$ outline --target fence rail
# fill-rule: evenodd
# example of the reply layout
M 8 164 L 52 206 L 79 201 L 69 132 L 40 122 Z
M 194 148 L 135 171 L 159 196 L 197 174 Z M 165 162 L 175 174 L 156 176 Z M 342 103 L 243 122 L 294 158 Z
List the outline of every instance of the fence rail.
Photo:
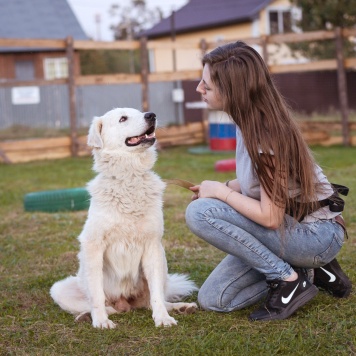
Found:
M 199 50 L 203 53 L 215 47 L 218 44 L 203 40 L 198 43 L 171 41 L 162 42 L 158 41 L 148 41 L 144 38 L 139 41 L 117 41 L 109 42 L 87 41 L 79 41 L 69 38 L 56 40 L 34 39 L 0 39 L 0 47 L 15 48 L 41 48 L 63 50 L 67 56 L 69 68 L 69 79 L 60 79 L 48 81 L 42 80 L 21 82 L 12 80 L 0 82 L 0 87 L 40 85 L 63 84 L 68 85 L 71 137 L 71 150 L 73 157 L 78 154 L 79 144 L 77 131 L 76 92 L 76 87 L 94 85 L 135 83 L 141 85 L 141 102 L 142 110 L 147 111 L 148 107 L 149 83 L 168 82 L 183 80 L 195 80 L 200 78 L 201 70 L 192 70 L 150 73 L 148 66 L 148 50 L 169 49 L 173 51 L 181 49 L 190 49 Z M 343 39 L 352 36 L 356 36 L 356 29 L 337 29 L 333 31 L 319 31 L 303 33 L 282 34 L 241 39 L 251 45 L 261 45 L 265 63 L 269 62 L 268 45 L 272 44 L 293 43 L 308 41 L 335 40 L 336 48 L 335 59 L 295 64 L 269 65 L 270 73 L 302 72 L 320 70 L 326 70 L 337 69 L 339 99 L 342 116 L 343 138 L 343 145 L 350 145 L 351 140 L 349 133 L 348 113 L 347 90 L 345 78 L 345 69 L 356 69 L 356 58 L 343 58 Z M 122 73 L 106 75 L 74 75 L 74 52 L 81 50 L 138 50 L 141 54 L 141 74 Z

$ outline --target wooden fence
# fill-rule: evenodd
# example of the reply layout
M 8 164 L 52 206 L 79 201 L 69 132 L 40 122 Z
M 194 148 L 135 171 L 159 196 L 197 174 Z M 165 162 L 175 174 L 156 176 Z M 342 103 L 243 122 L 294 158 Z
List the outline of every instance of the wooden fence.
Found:
M 190 80 L 200 78 L 201 74 L 200 70 L 166 72 L 162 73 L 150 73 L 148 65 L 148 50 L 167 49 L 174 51 L 181 49 L 197 49 L 204 53 L 215 47 L 216 43 L 211 43 L 203 40 L 198 43 L 184 43 L 176 41 L 161 42 L 157 41 L 147 41 L 146 37 L 138 41 L 116 41 L 112 42 L 78 41 L 69 37 L 62 40 L 9 39 L 0 39 L 0 47 L 17 48 L 15 47 L 32 48 L 63 49 L 66 53 L 69 69 L 69 75 L 68 79 L 53 80 L 46 83 L 64 83 L 68 84 L 69 98 L 70 126 L 71 133 L 70 138 L 70 151 L 72 156 L 78 156 L 81 143 L 77 133 L 76 110 L 76 86 L 84 85 L 105 84 L 141 83 L 142 97 L 142 111 L 148 111 L 148 83 L 162 81 Z M 342 118 L 342 127 L 343 145 L 351 145 L 350 129 L 348 119 L 348 111 L 347 90 L 345 76 L 345 69 L 356 68 L 356 58 L 343 58 L 343 39 L 356 35 L 356 29 L 342 29 L 338 28 L 334 31 L 319 31 L 304 33 L 283 34 L 241 39 L 250 45 L 261 45 L 264 61 L 268 63 L 268 44 L 296 43 L 300 42 L 333 39 L 336 45 L 336 54 L 335 59 L 296 64 L 280 65 L 269 65 L 270 73 L 300 72 L 320 70 L 337 70 L 339 99 Z M 82 50 L 139 50 L 141 55 L 141 74 L 128 74 L 124 73 L 103 75 L 74 75 L 74 52 Z M 39 81 L 33 82 L 8 81 L 0 84 L 4 86 L 19 85 L 37 85 Z M 6 153 L 0 149 L 0 156 L 6 161 Z

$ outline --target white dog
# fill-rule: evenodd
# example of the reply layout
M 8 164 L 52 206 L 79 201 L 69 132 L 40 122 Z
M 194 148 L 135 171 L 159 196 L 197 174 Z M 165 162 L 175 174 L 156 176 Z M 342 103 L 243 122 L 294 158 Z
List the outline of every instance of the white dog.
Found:
M 178 323 L 167 312 L 174 310 L 182 314 L 189 314 L 195 311 L 198 306 L 194 303 L 172 302 L 197 290 L 195 284 L 184 275 L 168 275 L 166 257 L 161 241 L 163 229 L 162 197 L 165 185 L 157 175 L 151 170 L 156 160 L 155 139 L 156 116 L 152 113 L 142 113 L 134 109 L 119 108 L 108 112 L 104 116 L 94 118 L 88 134 L 88 145 L 93 147 L 94 169 L 98 174 L 88 185 L 91 201 L 87 220 L 80 235 L 79 270 L 76 276 L 71 276 L 54 284 L 51 289 L 51 296 L 61 308 L 75 315 L 77 320 L 92 319 L 93 326 L 99 328 L 112 328 L 116 326 L 107 316 L 111 314 L 143 307 L 152 308 L 154 322 L 156 326 L 170 326 Z

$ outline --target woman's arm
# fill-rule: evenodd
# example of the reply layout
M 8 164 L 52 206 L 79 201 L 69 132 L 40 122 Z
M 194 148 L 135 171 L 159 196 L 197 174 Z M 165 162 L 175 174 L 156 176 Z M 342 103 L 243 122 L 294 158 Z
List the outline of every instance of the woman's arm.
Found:
M 222 183 L 214 181 L 203 181 L 200 186 L 191 187 L 191 190 L 197 193 L 199 198 L 215 198 L 224 201 L 241 214 L 253 221 L 269 229 L 278 229 L 282 222 L 285 214 L 284 208 L 279 207 L 272 202 L 262 187 L 261 188 L 261 201 L 242 195 L 240 192 L 233 190 L 231 184 L 231 188 Z

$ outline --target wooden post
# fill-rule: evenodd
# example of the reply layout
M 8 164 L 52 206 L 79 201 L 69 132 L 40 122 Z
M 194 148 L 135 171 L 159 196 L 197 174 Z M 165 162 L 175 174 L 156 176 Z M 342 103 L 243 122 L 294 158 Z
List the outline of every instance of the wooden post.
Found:
M 336 50 L 337 68 L 337 72 L 338 90 L 340 107 L 342 119 L 342 124 L 343 146 L 350 146 L 351 142 L 350 143 L 349 122 L 348 118 L 349 110 L 348 106 L 347 87 L 347 83 L 346 78 L 344 58 L 343 51 L 343 37 L 342 30 L 339 26 L 335 30 Z
M 69 100 L 70 122 L 70 128 L 71 136 L 70 134 L 71 142 L 71 151 L 72 157 L 76 157 L 78 154 L 78 139 L 76 117 L 76 94 L 74 66 L 75 65 L 74 60 L 74 55 L 73 38 L 69 36 L 66 40 L 66 53 L 68 64 L 68 84 Z
M 269 68 L 268 61 L 269 60 L 268 55 L 268 39 L 266 35 L 262 35 L 264 36 L 261 36 L 262 55 L 264 61 L 267 67 Z
M 149 73 L 148 64 L 148 60 L 147 43 L 147 39 L 146 37 L 142 37 L 140 41 L 141 63 L 141 74 L 142 96 L 142 111 L 146 112 L 149 111 L 148 86 L 148 71 Z
M 210 138 L 209 123 L 208 114 L 208 110 L 207 108 L 203 108 L 202 111 L 202 122 L 203 130 L 204 140 L 209 146 Z M 207 52 L 208 48 L 208 44 L 206 40 L 205 39 L 201 39 L 200 44 L 201 55 L 202 59 L 203 57 Z

